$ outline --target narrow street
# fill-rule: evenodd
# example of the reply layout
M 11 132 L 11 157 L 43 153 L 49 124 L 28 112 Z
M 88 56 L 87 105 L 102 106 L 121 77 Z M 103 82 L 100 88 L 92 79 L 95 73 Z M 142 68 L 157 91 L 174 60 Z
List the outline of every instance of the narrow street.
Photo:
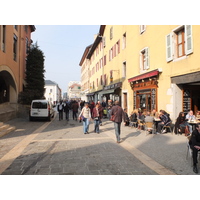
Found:
M 11 120 L 10 123 L 16 126 L 16 130 L 1 138 L 0 141 L 0 174 L 5 175 L 157 175 L 194 174 L 191 167 L 190 158 L 186 159 L 187 148 L 185 136 L 177 136 L 170 133 L 159 135 L 146 135 L 144 131 L 139 131 L 133 128 L 122 126 L 122 136 L 123 142 L 119 144 L 116 143 L 112 122 L 105 120 L 100 128 L 100 134 L 93 133 L 93 124 L 91 121 L 89 134 L 83 135 L 82 124 L 71 119 L 67 122 L 66 120 L 58 121 L 58 114 L 51 122 L 41 121 L 36 121 L 30 122 L 26 119 L 19 119 Z

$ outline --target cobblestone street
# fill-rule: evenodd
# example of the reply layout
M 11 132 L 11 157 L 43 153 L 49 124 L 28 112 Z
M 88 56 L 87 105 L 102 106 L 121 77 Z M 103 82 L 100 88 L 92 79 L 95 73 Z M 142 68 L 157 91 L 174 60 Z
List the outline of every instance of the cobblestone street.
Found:
M 29 122 L 25 119 L 16 119 L 9 122 L 16 125 L 17 129 L 0 139 L 0 171 L 2 175 L 79 175 L 151 175 L 164 174 L 168 175 L 179 174 L 194 174 L 191 167 L 190 158 L 186 159 L 186 155 L 187 149 L 185 136 L 177 136 L 170 133 L 159 135 L 146 135 L 144 131 L 139 131 L 133 128 L 122 126 L 122 138 L 123 142 L 119 144 L 116 143 L 112 122 L 104 120 L 100 134 L 93 133 L 93 123 L 90 124 L 90 134 L 83 134 L 82 123 L 71 120 L 68 122 L 65 120 L 59 121 L 58 116 L 51 122 L 39 121 Z

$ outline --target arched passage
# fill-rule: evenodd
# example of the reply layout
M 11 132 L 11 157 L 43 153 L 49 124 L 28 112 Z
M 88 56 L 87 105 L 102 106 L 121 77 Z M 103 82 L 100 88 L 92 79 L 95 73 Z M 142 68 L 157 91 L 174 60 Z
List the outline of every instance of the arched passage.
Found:
M 16 84 L 13 78 L 13 77 L 8 71 L 4 70 L 0 70 L 0 104 L 8 102 L 15 103 L 17 102 L 17 91 Z

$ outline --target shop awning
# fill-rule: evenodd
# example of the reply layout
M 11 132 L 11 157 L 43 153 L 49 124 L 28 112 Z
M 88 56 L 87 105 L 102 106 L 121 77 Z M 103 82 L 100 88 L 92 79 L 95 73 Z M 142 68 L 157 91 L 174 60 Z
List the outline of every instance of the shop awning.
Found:
M 115 89 L 111 89 L 109 90 L 100 91 L 102 92 L 99 94 L 103 95 L 106 94 L 110 94 L 114 93 Z
M 171 82 L 177 84 L 189 84 L 191 83 L 200 82 L 200 72 L 192 72 L 194 73 L 190 73 L 177 76 L 171 77 Z
M 160 70 L 158 69 L 152 71 L 136 76 L 129 79 L 128 80 L 129 84 L 131 82 L 140 80 L 153 77 L 153 76 L 157 76 L 159 74 Z
M 89 93 L 85 95 L 87 96 L 92 96 L 96 93 L 92 92 L 94 93 Z

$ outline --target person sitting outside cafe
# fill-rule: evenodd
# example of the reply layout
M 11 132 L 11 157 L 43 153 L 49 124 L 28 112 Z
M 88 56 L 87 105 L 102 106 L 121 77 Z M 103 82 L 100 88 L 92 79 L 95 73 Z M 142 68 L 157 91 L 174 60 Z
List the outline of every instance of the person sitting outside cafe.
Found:
M 152 128 L 152 129 L 148 129 L 149 133 L 152 134 L 152 131 L 154 125 L 154 118 L 150 113 L 149 111 L 148 111 L 145 118 L 145 124 L 147 122 L 148 124 L 148 122 L 152 123 L 152 127 L 149 128 Z
M 138 112 L 136 108 L 131 114 L 130 117 L 130 123 L 131 121 L 134 125 L 135 124 L 136 129 L 137 127 L 137 126 Z
M 168 126 L 171 122 L 171 120 L 168 113 L 163 110 L 160 110 L 159 116 L 161 120 L 160 124 L 159 122 L 158 125 L 157 130 L 157 134 L 160 134 L 162 129 L 164 126 Z M 165 128 L 162 132 L 162 133 L 166 133 L 167 131 Z
M 184 130 L 186 137 L 189 133 L 189 126 L 190 126 L 187 121 L 186 121 L 184 112 L 180 112 L 178 118 L 176 119 L 175 128 L 175 134 L 178 134 L 178 131 L 181 135 L 182 133 L 182 129 L 186 129 Z
M 191 122 L 197 121 L 196 120 L 196 119 L 195 115 L 194 115 L 192 110 L 190 110 L 186 116 L 186 119 L 188 122 L 189 128 L 190 133 L 192 133 L 192 125 L 189 124 Z
M 192 150 L 193 165 L 193 169 L 194 173 L 198 173 L 197 163 L 198 151 L 200 151 L 200 124 L 196 124 L 195 126 L 196 128 L 192 133 L 192 135 L 189 142 L 190 147 Z

